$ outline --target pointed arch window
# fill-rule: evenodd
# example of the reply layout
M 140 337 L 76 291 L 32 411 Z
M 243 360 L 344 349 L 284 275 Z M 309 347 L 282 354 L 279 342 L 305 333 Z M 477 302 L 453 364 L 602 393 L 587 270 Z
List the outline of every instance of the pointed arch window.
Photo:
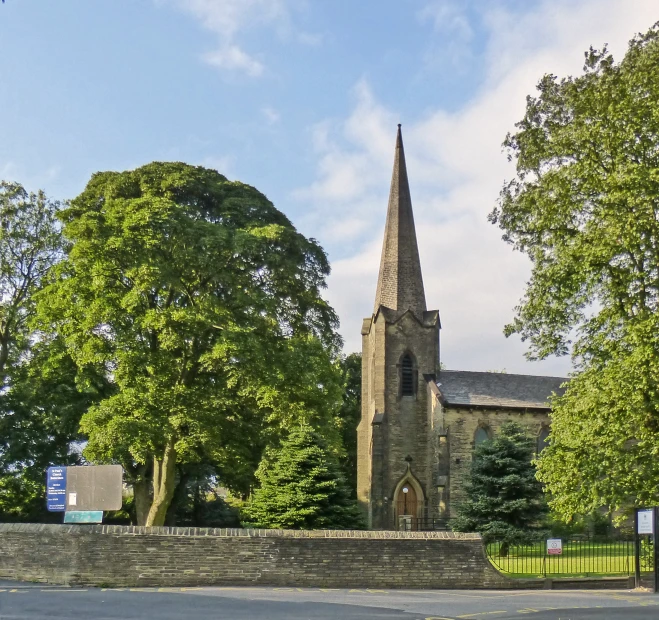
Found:
M 545 448 L 549 445 L 549 440 L 550 430 L 547 426 L 543 426 L 538 436 L 537 441 L 537 454 L 540 454 L 543 450 Z
M 487 428 L 483 427 L 479 427 L 476 431 L 474 438 L 474 446 L 477 446 L 485 441 L 490 440 L 490 434 Z
M 415 392 L 414 370 L 414 366 L 412 358 L 409 354 L 405 354 L 401 361 L 401 396 L 414 396 Z

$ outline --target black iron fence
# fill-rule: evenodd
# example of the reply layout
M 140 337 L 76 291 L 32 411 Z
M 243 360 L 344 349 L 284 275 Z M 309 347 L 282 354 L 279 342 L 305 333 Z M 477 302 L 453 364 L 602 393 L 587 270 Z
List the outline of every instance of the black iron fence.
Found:
M 635 574 L 635 545 L 633 537 L 622 538 L 578 537 L 576 538 L 562 539 L 560 545 L 555 544 L 549 554 L 547 541 L 543 540 L 521 545 L 510 545 L 500 542 L 494 542 L 486 545 L 487 555 L 492 564 L 500 571 L 511 576 L 525 577 L 552 576 L 626 576 Z
M 400 516 L 398 519 L 398 531 L 445 531 L 449 530 L 449 518 L 421 518 L 409 516 Z

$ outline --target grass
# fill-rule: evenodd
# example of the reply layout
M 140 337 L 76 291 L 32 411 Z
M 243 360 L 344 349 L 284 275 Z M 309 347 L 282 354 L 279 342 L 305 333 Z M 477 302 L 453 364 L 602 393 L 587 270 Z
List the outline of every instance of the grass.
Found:
M 487 545 L 488 556 L 491 562 L 500 572 L 514 578 L 555 577 L 620 576 L 634 574 L 634 545 L 632 541 L 608 541 L 604 542 L 582 541 L 564 541 L 562 555 L 547 555 L 545 541 L 541 541 L 531 545 L 511 546 L 507 556 L 499 556 L 500 542 Z

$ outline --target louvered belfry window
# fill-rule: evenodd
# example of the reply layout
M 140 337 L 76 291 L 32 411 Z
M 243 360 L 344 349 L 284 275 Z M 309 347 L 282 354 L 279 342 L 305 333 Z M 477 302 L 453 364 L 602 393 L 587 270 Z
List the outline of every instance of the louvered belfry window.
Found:
M 414 374 L 413 363 L 410 355 L 406 354 L 402 359 L 401 366 L 401 396 L 414 396 Z

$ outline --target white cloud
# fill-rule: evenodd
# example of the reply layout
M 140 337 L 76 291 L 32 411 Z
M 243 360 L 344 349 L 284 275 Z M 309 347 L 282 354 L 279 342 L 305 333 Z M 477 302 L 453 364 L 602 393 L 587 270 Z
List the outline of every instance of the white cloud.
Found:
M 656 19 L 656 0 L 635 0 L 632 11 L 625 0 L 545 0 L 529 11 L 513 15 L 498 8 L 487 11 L 484 19 L 489 32 L 486 75 L 479 93 L 457 111 L 431 110 L 424 118 L 402 124 L 428 305 L 440 309 L 442 320 L 442 360 L 451 368 L 482 370 L 506 368 L 510 372 L 538 374 L 564 374 L 570 370 L 569 359 L 554 359 L 532 364 L 524 360 L 525 345 L 514 338 L 506 339 L 501 332 L 504 324 L 510 321 L 530 273 L 528 261 L 500 239 L 501 232 L 485 219 L 495 204 L 501 185 L 515 173 L 500 150 L 504 136 L 523 115 L 526 95 L 533 93 L 537 82 L 545 72 L 564 75 L 581 73 L 585 49 L 607 43 L 618 59 L 624 54 L 628 40 L 637 32 L 646 30 Z M 360 321 L 371 312 L 375 291 L 397 119 L 395 112 L 376 99 L 363 80 L 355 88 L 355 107 L 347 119 L 322 123 L 314 128 L 312 136 L 318 156 L 317 178 L 310 186 L 296 190 L 295 196 L 316 206 L 309 223 L 323 243 L 336 249 L 327 294 L 339 314 L 347 351 L 360 350 Z M 427 17 L 440 18 L 447 3 L 431 3 Z
M 279 112 L 270 106 L 264 106 L 261 111 L 266 120 L 269 125 L 274 125 L 280 121 L 280 116 Z
M 439 32 L 447 32 L 457 36 L 463 40 L 468 40 L 472 38 L 474 34 L 473 30 L 465 11 L 466 6 L 464 2 L 457 2 L 454 0 L 434 0 L 421 9 L 418 14 L 419 18 L 423 21 L 429 20 L 433 22 L 435 30 Z
M 264 64 L 240 45 L 238 40 L 241 33 L 250 29 L 267 27 L 275 29 L 282 38 L 287 38 L 294 30 L 291 23 L 291 6 L 295 4 L 295 0 L 155 0 L 160 3 L 168 2 L 197 19 L 205 29 L 215 34 L 218 39 L 218 45 L 216 49 L 203 55 L 201 59 L 222 71 L 234 71 L 244 73 L 251 77 L 258 77 L 263 75 L 265 68 Z M 300 32 L 295 34 L 296 40 L 302 44 L 316 46 L 320 44 L 322 37 L 312 33 Z
M 244 71 L 248 75 L 252 77 L 257 77 L 262 74 L 264 68 L 262 63 L 248 55 L 241 49 L 234 45 L 226 45 L 226 46 L 208 53 L 204 54 L 203 59 L 210 65 L 220 69 Z

